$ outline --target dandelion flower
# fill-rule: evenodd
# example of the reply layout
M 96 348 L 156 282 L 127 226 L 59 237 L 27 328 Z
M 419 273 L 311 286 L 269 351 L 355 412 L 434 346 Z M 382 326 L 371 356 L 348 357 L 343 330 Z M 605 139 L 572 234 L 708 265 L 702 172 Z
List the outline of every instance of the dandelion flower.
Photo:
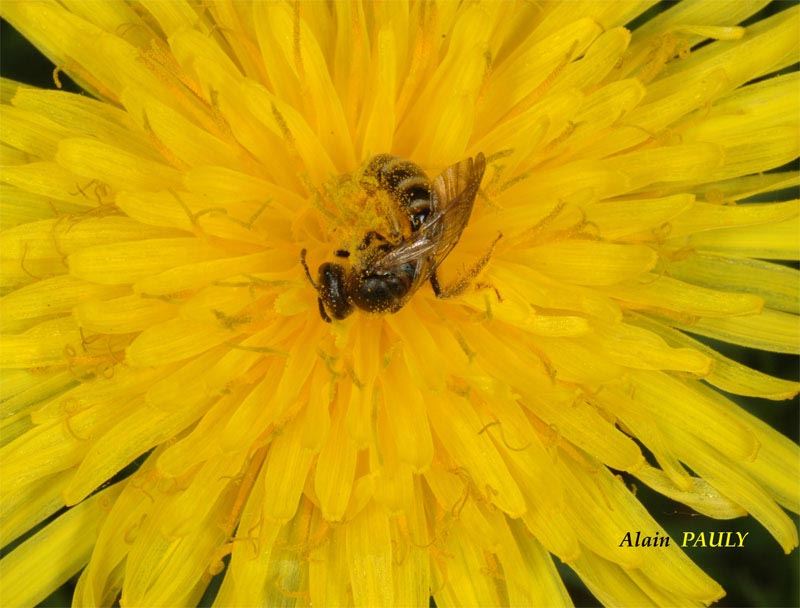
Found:
M 712 518 L 753 515 L 788 553 L 798 544 L 797 528 L 784 509 L 798 512 L 797 446 L 731 401 L 727 393 L 782 401 L 796 394 L 799 385 L 746 367 L 706 346 L 697 336 L 774 352 L 798 352 L 797 270 L 768 260 L 793 260 L 798 254 L 798 204 L 782 195 L 799 184 L 797 173 L 778 169 L 798 156 L 798 72 L 779 72 L 798 60 L 798 7 L 746 23 L 766 2 L 682 2 L 649 16 L 651 2 L 271 3 L 267 2 L 3 2 L 2 15 L 88 93 L 74 94 L 3 81 L 2 174 L 2 545 L 23 539 L 3 560 L 3 605 L 32 605 L 79 572 L 74 605 L 180 605 L 197 603 L 213 576 L 221 577 L 217 605 L 426 606 L 432 594 L 438 605 L 569 605 L 554 557 L 570 566 L 601 602 L 618 605 L 707 605 L 725 592 L 674 543 L 659 550 L 619 546 L 628 530 L 667 534 L 620 478 L 620 472 Z M 358 172 L 380 152 L 412 160 L 432 178 L 453 164 L 484 153 L 487 167 L 468 227 L 439 271 L 451 282 L 503 235 L 470 290 L 440 300 L 424 285 L 397 314 L 355 313 L 343 321 L 324 323 L 299 259 L 303 248 L 313 268 L 387 218 L 385 210 L 359 188 Z

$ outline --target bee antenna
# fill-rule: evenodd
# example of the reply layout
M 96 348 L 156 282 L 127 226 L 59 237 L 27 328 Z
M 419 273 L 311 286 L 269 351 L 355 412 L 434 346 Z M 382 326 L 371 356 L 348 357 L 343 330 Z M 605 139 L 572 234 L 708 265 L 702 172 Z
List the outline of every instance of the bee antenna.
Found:
M 306 261 L 307 250 L 304 247 L 301 251 L 300 259 L 306 275 L 309 281 L 316 290 L 319 291 L 319 288 L 317 284 L 313 279 Z

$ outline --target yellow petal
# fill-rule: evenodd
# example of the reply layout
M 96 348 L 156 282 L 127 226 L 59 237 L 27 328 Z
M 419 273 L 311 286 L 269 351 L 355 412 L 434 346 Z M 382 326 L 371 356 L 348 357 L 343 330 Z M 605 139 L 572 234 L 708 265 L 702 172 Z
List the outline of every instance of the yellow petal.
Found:
M 340 100 L 335 91 L 324 56 L 314 36 L 303 20 L 294 23 L 288 6 L 264 4 L 255 4 L 254 17 L 257 23 L 269 24 L 273 31 L 294 31 L 293 37 L 283 36 L 274 36 L 276 46 L 269 54 L 270 62 L 275 61 L 275 55 L 282 54 L 297 77 L 301 95 L 315 120 L 314 129 L 320 136 L 321 142 L 329 151 L 332 159 L 346 167 L 354 166 L 356 161 L 352 145 L 352 138 L 348 130 Z
M 792 353 L 797 354 L 800 350 L 800 319 L 796 315 L 765 309 L 761 313 L 733 318 L 701 318 L 693 322 L 671 322 L 672 325 L 688 332 L 709 337 L 731 343 L 773 352 Z
M 556 278 L 551 278 L 522 264 L 514 264 L 499 260 L 492 265 L 492 278 L 497 277 L 499 282 L 513 286 L 530 304 L 546 309 L 559 309 L 572 311 L 614 322 L 619 321 L 622 316 L 620 309 L 614 302 L 592 290 L 577 286 L 565 285 Z
M 711 370 L 712 360 L 704 353 L 688 348 L 670 348 L 665 342 L 655 335 L 626 324 L 600 325 L 597 333 L 599 350 L 606 353 L 614 361 L 632 368 L 645 369 L 686 371 L 700 375 L 705 375 Z
M 797 382 L 773 377 L 758 370 L 752 369 L 726 357 L 698 341 L 691 338 L 686 335 L 652 319 L 638 315 L 631 322 L 644 327 L 664 337 L 671 344 L 686 346 L 702 353 L 711 359 L 713 363 L 710 372 L 704 379 L 711 384 L 725 391 L 737 394 L 778 400 L 791 398 L 800 391 L 800 386 Z
M 37 405 L 31 413 L 32 420 L 37 424 L 54 421 L 90 408 L 101 408 L 104 404 L 132 398 L 139 394 L 153 382 L 162 377 L 166 371 L 162 369 L 132 369 L 124 366 L 113 369 L 113 373 L 106 376 L 100 375 L 93 378 L 84 378 L 82 383 L 73 382 L 69 390 L 63 390 Z
M 753 431 L 733 414 L 717 402 L 704 397 L 695 387 L 700 383 L 680 380 L 661 372 L 636 372 L 634 379 L 634 394 L 636 401 L 662 421 L 672 421 L 665 431 L 677 428 L 698 437 L 729 457 L 740 460 L 754 460 L 758 450 L 758 442 Z
M 375 56 L 372 62 L 374 72 L 369 81 L 376 83 L 367 94 L 372 94 L 374 98 L 365 100 L 365 111 L 359 126 L 359 140 L 363 142 L 360 147 L 360 157 L 364 158 L 378 153 L 382 150 L 390 150 L 393 146 L 393 139 L 396 122 L 394 104 L 397 89 L 396 76 L 398 59 L 397 54 L 398 37 L 390 27 L 383 27 L 379 30 L 374 52 Z M 394 3 L 383 3 L 384 8 Z M 402 33 L 398 38 L 405 39 Z
M 320 508 L 325 519 L 331 521 L 341 521 L 349 502 L 358 451 L 356 444 L 348 434 L 346 428 L 344 404 L 340 402 L 331 422 L 331 426 L 327 439 L 320 452 L 316 467 L 315 482 L 315 490 L 320 502 Z
M 457 523 L 453 527 L 447 537 L 445 547 L 448 556 L 441 567 L 443 587 L 434 592 L 434 600 L 439 604 L 453 606 L 489 606 L 500 605 L 501 601 L 491 576 L 491 570 L 484 553 L 479 545 L 471 540 L 465 532 L 463 524 Z
M 76 174 L 92 179 L 101 179 L 117 189 L 133 189 L 158 190 L 164 188 L 177 188 L 180 184 L 180 175 L 176 170 L 161 163 L 137 156 L 124 149 L 87 138 L 69 138 L 60 141 L 56 158 L 58 163 Z
M 167 36 L 171 35 L 176 31 L 185 28 L 190 28 L 194 26 L 202 27 L 201 21 L 196 12 L 189 3 L 182 0 L 177 0 L 176 2 L 164 3 L 156 1 L 144 0 L 142 5 L 155 20 Z
M 208 518 L 200 521 L 201 526 L 186 536 L 166 539 L 159 528 L 160 519 L 158 510 L 153 511 L 155 515 L 144 520 L 125 563 L 125 580 L 120 601 L 120 605 L 177 605 L 199 600 L 195 586 L 205 586 L 204 580 L 216 549 L 225 541 L 226 533 L 217 523 L 223 519 L 230 502 L 231 498 L 215 503 Z
M 295 150 L 313 179 L 320 184 L 337 173 L 334 163 L 318 138 L 300 113 L 280 99 L 274 96 L 261 86 L 253 83 L 245 85 L 242 90 L 248 108 L 258 120 L 274 134 L 281 138 Z
M 670 275 L 681 280 L 709 288 L 755 294 L 763 298 L 768 308 L 795 314 L 800 313 L 800 302 L 798 302 L 796 285 L 800 284 L 800 274 L 797 270 L 784 265 L 745 258 L 731 258 L 698 253 L 685 258 L 669 262 L 668 266 Z
M 391 535 L 388 518 L 382 508 L 372 501 L 347 526 L 346 546 L 347 562 L 353 594 L 353 602 L 355 606 L 388 606 L 393 604 L 393 571 Z
M 241 605 L 263 605 L 267 591 L 266 586 L 267 568 L 274 543 L 277 539 L 281 524 L 272 520 L 265 519 L 262 511 L 265 495 L 264 479 L 267 468 L 262 466 L 257 478 L 247 498 L 236 534 L 237 542 L 233 543 L 230 565 L 215 603 L 218 606 Z
M 637 245 L 619 245 L 599 242 L 574 240 L 562 242 L 520 252 L 519 260 L 552 277 L 581 285 L 610 285 L 622 282 L 646 272 L 653 268 L 657 260 L 657 254 L 648 247 Z
M 791 219 L 778 223 L 716 230 L 693 235 L 688 240 L 688 245 L 698 251 L 733 257 L 748 257 L 777 260 L 796 260 L 800 251 L 800 234 L 797 219 Z
M 220 257 L 221 251 L 217 248 L 207 245 L 198 239 L 186 238 L 156 239 L 104 245 L 85 248 L 69 256 L 68 261 L 71 275 L 93 282 L 114 285 L 132 283 L 142 278 L 171 268 L 177 264 L 188 264 Z
M 600 25 L 590 18 L 582 18 L 571 23 L 545 40 L 521 45 L 511 59 L 506 60 L 493 76 L 487 86 L 488 94 L 482 99 L 481 110 L 477 118 L 478 132 L 483 132 L 519 102 L 536 90 L 539 85 L 562 63 L 568 63 L 570 59 L 581 54 L 602 32 Z
M 684 490 L 689 488 L 691 484 L 690 476 L 679 460 L 679 453 L 671 443 L 661 427 L 661 420 L 652 416 L 650 412 L 633 399 L 617 391 L 605 390 L 595 398 L 609 412 L 617 417 L 618 424 L 626 432 L 635 437 L 650 450 L 658 463 L 673 485 Z M 642 467 L 638 467 L 634 470 L 638 472 Z
M 74 134 L 50 120 L 38 114 L 11 106 L 3 107 L 4 127 L 1 138 L 3 142 L 34 157 L 44 160 L 51 160 L 55 157 L 59 141 Z
M 558 148 L 561 153 L 568 154 L 573 153 L 596 141 L 598 134 L 603 132 L 618 121 L 627 121 L 629 113 L 636 107 L 645 96 L 646 88 L 638 79 L 626 79 L 612 82 L 595 91 L 586 98 L 580 112 L 574 117 L 578 125 L 565 143 Z
M 53 217 L 57 210 L 62 213 L 77 215 L 83 208 L 71 203 L 57 202 L 30 191 L 24 191 L 10 185 L 3 183 L 0 187 L 2 194 L 0 201 L 0 230 L 4 231 L 18 225 L 41 220 Z
M 307 596 L 308 592 L 309 567 L 308 562 L 303 555 L 293 548 L 304 545 L 310 541 L 313 512 L 312 504 L 307 500 L 303 500 L 297 513 L 290 521 L 283 525 L 271 552 L 267 575 L 265 606 L 278 606 L 290 598 Z
M 237 148 L 196 125 L 176 111 L 150 96 L 137 92 L 139 97 L 136 101 L 147 124 L 159 141 L 163 145 L 178 159 L 189 166 L 208 165 L 219 165 L 237 169 L 240 165 Z M 126 105 L 131 106 L 131 100 Z M 135 115 L 140 113 L 131 111 Z
M 598 227 L 599 232 L 604 238 L 634 242 L 652 240 L 654 236 L 661 227 L 682 212 L 692 208 L 694 201 L 694 197 L 687 194 L 680 194 L 668 197 L 653 199 L 639 199 L 619 201 L 603 201 L 590 206 L 587 210 L 587 215 L 591 222 Z
M 205 404 L 193 407 L 184 407 L 172 412 L 165 412 L 155 416 L 152 408 L 148 407 L 144 399 L 140 398 L 134 402 L 128 403 L 125 415 L 108 430 L 93 440 L 74 477 L 63 493 L 67 504 L 74 504 L 81 500 L 105 480 L 110 478 L 140 454 L 176 435 L 200 417 L 205 411 Z
M 4 232 L 0 238 L 0 244 L 4 257 L 31 260 L 39 258 L 61 258 L 89 247 L 142 240 L 150 237 L 154 238 L 170 236 L 177 236 L 176 232 L 162 229 L 147 227 L 126 217 L 111 216 L 102 218 L 88 218 L 63 221 L 59 219 L 51 219 L 18 226 Z
M 25 410 L 28 406 L 36 404 L 54 395 L 60 395 L 76 384 L 76 378 L 67 371 L 55 371 L 43 374 L 39 371 L 19 370 L 3 370 L 3 382 L 0 388 L 0 415 L 4 418 Z
M 752 295 L 712 290 L 676 280 L 666 276 L 650 275 L 639 277 L 637 281 L 612 287 L 608 291 L 615 297 L 623 301 L 626 306 L 633 309 L 650 309 L 671 311 L 711 318 L 721 317 L 726 318 L 737 315 L 750 315 L 761 312 L 764 303 L 760 297 Z
M 108 144 L 118 144 L 123 141 L 126 147 L 144 157 L 157 159 L 152 148 L 144 137 L 132 131 L 133 122 L 125 112 L 115 107 L 84 95 L 59 91 L 21 87 L 14 96 L 13 106 L 47 116 L 51 120 L 77 134 L 95 137 Z M 74 6 L 83 6 L 79 1 Z M 136 30 L 130 26 L 129 31 Z M 109 6 L 104 3 L 103 7 Z
M 115 407 L 92 408 L 74 413 L 65 410 L 63 423 L 58 420 L 39 425 L 3 447 L 1 453 L 3 458 L 2 469 L 4 492 L 10 497 L 23 486 L 47 475 L 70 468 L 80 461 L 87 448 L 85 439 L 93 436 L 109 426 L 124 406 L 124 402 Z
M 100 299 L 95 299 L 79 304 L 74 311 L 75 319 L 81 327 L 91 331 L 110 334 L 123 334 L 141 331 L 153 325 L 166 321 L 174 316 L 177 312 L 175 307 L 167 302 L 153 298 L 147 298 L 137 295 L 131 295 L 106 300 Z
M 602 81 L 606 75 L 610 72 L 622 57 L 631 39 L 630 31 L 622 27 L 617 27 L 606 31 L 596 38 L 583 56 L 578 61 L 574 61 L 565 67 L 562 73 L 549 91 L 552 94 L 570 87 L 575 87 L 584 90 Z
M 248 454 L 244 449 L 239 451 L 220 454 L 204 462 L 186 477 L 191 480 L 178 496 L 164 504 L 159 513 L 159 525 L 162 532 L 169 538 L 190 536 L 203 526 L 208 516 L 212 515 L 218 502 L 228 500 L 232 491 L 232 480 L 241 475 L 249 463 Z M 187 518 L 186 513 L 192 511 L 193 517 Z M 168 420 L 164 427 L 172 426 L 172 422 Z
M 753 432 L 759 444 L 759 451 L 754 459 L 736 464 L 743 470 L 760 481 L 761 487 L 769 492 L 780 503 L 794 512 L 800 511 L 800 483 L 793 473 L 792 464 L 797 464 L 800 459 L 800 449 L 785 436 L 750 414 L 719 393 L 702 384 L 696 387 L 706 398 L 716 402 L 734 415 L 743 424 L 747 425 Z
M 282 251 L 272 252 L 210 260 L 175 267 L 142 279 L 134 284 L 134 289 L 141 294 L 156 295 L 164 295 L 197 288 L 213 283 L 246 286 L 254 289 L 270 287 L 270 280 L 267 276 L 260 281 L 254 278 L 248 286 L 245 276 L 238 281 L 233 277 L 255 274 L 264 275 L 260 271 L 267 269 L 274 271 L 288 265 L 289 255 Z M 272 280 L 273 285 L 280 285 L 280 279 Z M 278 272 L 271 272 L 268 276 L 276 276 Z M 295 256 L 291 256 L 291 263 L 295 262 Z
M 235 333 L 221 326 L 215 326 L 205 322 L 180 319 L 172 319 L 150 327 L 139 334 L 127 350 L 127 359 L 133 366 L 152 366 L 179 361 L 201 354 L 235 337 Z
M 739 467 L 725 463 L 716 450 L 705 445 L 687 433 L 681 431 L 674 434 L 674 438 L 685 446 L 684 459 L 691 468 L 704 478 L 722 494 L 741 506 L 762 523 L 781 545 L 787 554 L 798 545 L 798 533 L 794 523 L 759 484 Z
M 71 318 L 66 317 L 49 321 L 45 321 L 20 334 L 5 336 L 0 346 L 0 366 L 4 368 L 34 368 L 66 363 L 80 351 L 82 338 L 75 323 Z
M 75 590 L 73 602 L 88 605 L 101 605 L 111 602 L 117 597 L 122 585 L 119 566 L 129 551 L 145 519 L 153 510 L 152 490 L 155 484 L 147 478 L 152 474 L 152 465 L 156 454 L 148 458 L 123 486 L 122 492 L 113 505 L 101 529 L 87 566 L 83 571 Z
M 309 561 L 309 589 L 312 603 L 317 605 L 334 607 L 345 606 L 350 603 L 349 592 L 349 582 L 345 535 L 347 529 L 343 527 L 335 527 L 330 532 L 328 541 L 312 549 Z
M 688 143 L 675 146 L 666 146 L 621 154 L 606 160 L 604 164 L 607 170 L 618 170 L 628 177 L 627 191 L 635 190 L 653 183 L 689 180 L 694 181 L 703 177 L 723 163 L 723 151 L 716 145 L 704 143 Z
M 395 437 L 402 437 L 397 446 L 399 458 L 410 465 L 416 472 L 425 469 L 433 459 L 434 449 L 426 413 L 426 395 L 418 389 L 405 390 L 416 385 L 415 376 L 400 362 L 391 366 L 394 373 L 383 378 L 381 383 L 384 408 Z M 397 397 L 401 394 L 405 394 L 403 400 Z M 398 392 L 403 387 L 403 393 Z
M 743 204 L 732 206 L 727 206 L 696 202 L 690 212 L 676 218 L 670 222 L 670 238 L 691 234 L 707 230 L 715 230 L 733 227 L 775 223 L 792 218 L 796 218 L 800 212 L 800 200 L 781 203 Z
M 0 522 L 0 542 L 7 545 L 65 506 L 62 491 L 73 472 L 63 471 L 42 478 L 22 488 L 17 492 L 7 494 L 0 503 L 3 516 Z
M 269 520 L 288 521 L 296 512 L 301 493 L 306 481 L 313 455 L 312 451 L 302 446 L 300 439 L 301 427 L 296 423 L 290 423 L 273 442 L 265 465 L 264 484 L 270 499 L 264 502 L 262 506 L 264 517 Z
M 508 520 L 507 524 L 511 535 L 506 537 L 503 548 L 497 553 L 507 577 L 506 582 L 510 605 L 550 606 L 571 606 L 572 602 L 550 556 L 537 540 L 531 537 L 518 520 Z
M 700 513 L 716 519 L 734 519 L 748 514 L 744 509 L 721 494 L 704 479 L 697 477 L 691 477 L 691 485 L 686 489 L 679 488 L 660 470 L 649 466 L 645 466 L 635 472 L 635 476 L 644 483 L 664 495 L 689 506 Z
M 620 124 L 613 137 L 605 138 L 590 144 L 582 153 L 592 157 L 604 157 L 655 137 L 665 132 L 669 133 L 670 125 L 693 110 L 700 108 L 716 99 L 727 84 L 727 75 L 720 69 L 705 74 L 689 85 L 680 87 L 660 99 L 640 104 L 629 113 Z
M 96 494 L 59 517 L 20 545 L 0 561 L 0 568 L 5 579 L 3 593 L 4 601 L 10 605 L 36 605 L 80 570 L 89 559 L 101 525 L 106 517 L 109 505 L 114 503 L 122 487 L 118 484 Z
M 725 70 L 728 76 L 729 90 L 761 75 L 778 69 L 783 65 L 788 65 L 793 61 L 797 12 L 795 6 L 759 21 L 748 27 L 742 40 L 735 44 L 716 42 L 694 52 L 674 69 L 672 74 L 653 83 L 648 88 L 648 98 L 655 99 L 690 82 L 699 75 L 721 68 Z M 752 5 L 743 4 L 744 11 L 752 11 Z
M 39 281 L 14 292 L 0 299 L 0 316 L 4 322 L 10 319 L 30 319 L 70 312 L 73 307 L 86 300 L 111 298 L 124 294 L 126 289 L 118 287 L 102 286 L 82 281 L 66 275 L 55 277 Z
M 586 551 L 578 558 L 570 561 L 569 564 L 581 578 L 595 597 L 601 602 L 608 605 L 641 606 L 650 606 L 655 604 L 643 590 L 631 580 L 628 574 L 619 566 L 593 553 Z
M 404 556 L 400 563 L 394 562 L 392 576 L 394 584 L 394 601 L 396 606 L 423 606 L 430 601 L 430 558 L 427 549 L 418 547 L 414 541 L 408 537 L 397 522 L 392 521 L 392 539 L 393 547 L 405 548 Z M 421 500 L 419 496 L 412 500 Z
M 57 202 L 63 201 L 82 208 L 92 208 L 104 203 L 108 198 L 108 185 L 101 180 L 88 180 L 76 174 L 53 162 L 32 162 L 3 168 L 2 182 L 16 187 L 23 191 L 32 192 Z M 55 203 L 56 212 L 61 209 L 61 205 Z M 69 211 L 69 206 L 63 212 Z M 52 213 L 54 207 L 50 207 Z

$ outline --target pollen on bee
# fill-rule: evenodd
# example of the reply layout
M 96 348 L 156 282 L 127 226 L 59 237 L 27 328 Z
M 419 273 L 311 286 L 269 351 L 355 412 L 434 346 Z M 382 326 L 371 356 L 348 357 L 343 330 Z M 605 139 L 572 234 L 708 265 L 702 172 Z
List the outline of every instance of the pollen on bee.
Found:
M 324 184 L 320 193 L 320 204 L 326 217 L 322 226 L 325 238 L 331 245 L 331 253 L 348 262 L 357 265 L 380 243 L 375 243 L 364 235 L 377 235 L 393 244 L 410 235 L 410 227 L 398 211 L 397 207 L 389 194 L 370 183 L 370 178 L 364 176 L 364 169 L 360 168 L 351 173 L 334 177 Z

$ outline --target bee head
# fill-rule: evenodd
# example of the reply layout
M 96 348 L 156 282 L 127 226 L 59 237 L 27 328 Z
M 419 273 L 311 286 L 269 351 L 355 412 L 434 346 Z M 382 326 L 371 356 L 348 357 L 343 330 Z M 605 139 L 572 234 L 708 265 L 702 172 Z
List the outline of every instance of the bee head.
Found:
M 335 263 L 324 263 L 319 266 L 318 273 L 318 294 L 321 301 L 333 317 L 338 320 L 344 319 L 352 313 L 353 307 L 349 300 L 347 293 L 347 272 L 343 265 Z

